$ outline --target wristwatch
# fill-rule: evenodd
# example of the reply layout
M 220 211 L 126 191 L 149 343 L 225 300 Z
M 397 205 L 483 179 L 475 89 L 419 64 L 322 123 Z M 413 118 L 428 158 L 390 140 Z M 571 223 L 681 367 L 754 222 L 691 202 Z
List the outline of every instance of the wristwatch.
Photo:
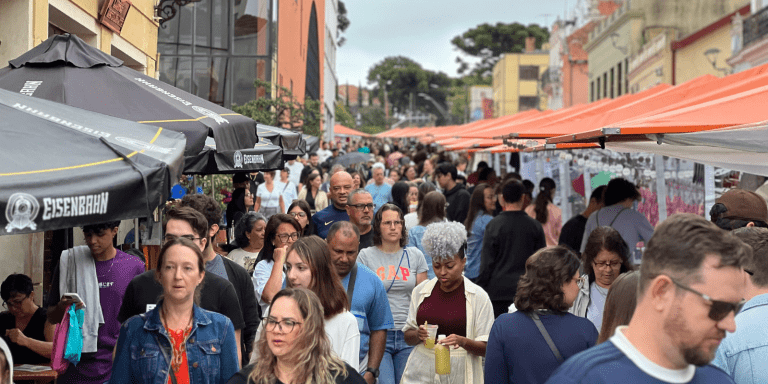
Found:
M 366 372 L 371 372 L 374 378 L 378 378 L 380 372 L 378 368 L 367 367 Z

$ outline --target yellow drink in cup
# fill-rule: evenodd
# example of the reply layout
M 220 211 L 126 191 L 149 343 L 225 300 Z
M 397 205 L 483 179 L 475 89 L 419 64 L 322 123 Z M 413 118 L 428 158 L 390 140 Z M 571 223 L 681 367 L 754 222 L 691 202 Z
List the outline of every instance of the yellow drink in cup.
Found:
M 425 323 L 425 327 L 428 332 L 428 337 L 425 341 L 425 347 L 429 349 L 433 349 L 435 347 L 435 343 L 437 335 L 438 326 L 436 325 L 432 325 Z
M 450 374 L 451 370 L 450 363 L 450 353 L 449 348 L 441 344 L 437 344 L 434 346 L 435 358 L 435 370 L 438 375 L 445 375 Z M 439 335 L 438 341 L 443 339 L 447 336 L 443 335 Z

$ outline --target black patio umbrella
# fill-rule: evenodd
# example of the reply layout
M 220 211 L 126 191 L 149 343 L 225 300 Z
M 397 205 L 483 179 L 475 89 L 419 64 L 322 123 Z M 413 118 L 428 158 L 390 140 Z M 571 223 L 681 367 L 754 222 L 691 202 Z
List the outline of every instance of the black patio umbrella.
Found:
M 257 124 L 254 120 L 138 72 L 123 65 L 122 61 L 86 44 L 75 35 L 55 35 L 9 63 L 9 67 L 0 69 L 0 88 L 116 117 L 157 126 L 183 133 L 188 139 L 184 154 L 190 164 L 198 164 L 202 161 L 219 159 L 202 153 L 207 136 L 215 138 L 219 153 L 232 153 L 253 148 L 258 141 L 256 130 Z M 275 169 L 282 166 L 281 162 L 276 164 L 258 163 L 243 164 L 243 170 Z M 215 163 L 205 168 L 214 170 L 218 173 L 230 173 L 240 169 L 232 169 L 226 164 Z
M 283 148 L 283 155 L 290 157 L 301 156 L 306 153 L 306 142 L 301 132 L 289 130 L 263 124 L 258 124 L 257 129 L 257 134 L 261 141 L 271 144 L 279 146 Z
M 263 140 L 253 147 L 255 148 L 232 151 L 221 151 L 217 150 L 215 139 L 209 137 L 203 150 L 198 156 L 186 158 L 185 167 L 184 172 L 188 174 L 207 174 L 218 173 L 217 169 L 223 166 L 238 172 L 241 170 L 245 171 L 254 169 L 254 166 L 261 170 L 272 170 L 281 168 L 283 164 L 282 156 L 283 150 L 281 147 L 267 143 L 267 140 Z
M 171 185 L 181 176 L 186 139 L 181 133 L 100 114 L 0 89 L 0 189 L 0 211 L 5 213 L 0 218 L 0 235 L 27 233 L 65 228 L 108 221 L 148 216 L 168 199 Z
M 368 161 L 373 158 L 373 155 L 365 153 L 359 152 L 352 152 L 340 156 L 336 158 L 333 162 L 334 165 L 339 164 L 344 166 L 348 166 L 354 164 L 360 163 L 364 163 Z

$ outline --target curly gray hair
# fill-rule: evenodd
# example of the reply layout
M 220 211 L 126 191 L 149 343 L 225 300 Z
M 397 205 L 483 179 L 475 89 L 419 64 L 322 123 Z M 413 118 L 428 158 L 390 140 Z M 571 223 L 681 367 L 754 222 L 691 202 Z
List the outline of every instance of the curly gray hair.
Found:
M 466 227 L 458 222 L 438 222 L 428 225 L 422 239 L 422 244 L 425 251 L 435 262 L 444 262 L 451 259 L 463 249 L 467 239 Z

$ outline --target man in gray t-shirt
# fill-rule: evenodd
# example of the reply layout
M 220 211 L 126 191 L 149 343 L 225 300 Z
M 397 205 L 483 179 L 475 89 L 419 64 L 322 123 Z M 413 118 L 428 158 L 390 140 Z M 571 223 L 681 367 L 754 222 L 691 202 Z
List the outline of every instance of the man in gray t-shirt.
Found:
M 608 226 L 617 230 L 627 244 L 634 257 L 633 263 L 639 264 L 641 255 L 636 254 L 636 244 L 641 240 L 647 242 L 653 234 L 654 228 L 645 216 L 632 208 L 635 201 L 640 199 L 640 195 L 634 184 L 621 177 L 610 181 L 606 188 L 604 197 L 605 207 L 591 214 L 585 227 L 580 252 L 584 252 L 589 236 L 594 229 L 600 226 Z

